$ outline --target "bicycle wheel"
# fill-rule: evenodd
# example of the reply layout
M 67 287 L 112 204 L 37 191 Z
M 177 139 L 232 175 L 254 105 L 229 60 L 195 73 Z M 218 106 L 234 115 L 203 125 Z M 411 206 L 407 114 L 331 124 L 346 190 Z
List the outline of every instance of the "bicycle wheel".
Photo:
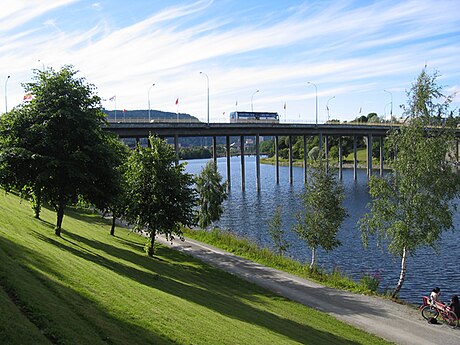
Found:
M 456 315 L 453 311 L 449 310 L 445 312 L 444 319 L 449 325 L 454 327 L 454 328 L 458 326 L 458 319 Z
M 435 308 L 429 305 L 423 307 L 421 312 L 423 317 L 427 320 L 430 318 L 437 318 L 439 314 L 438 310 Z

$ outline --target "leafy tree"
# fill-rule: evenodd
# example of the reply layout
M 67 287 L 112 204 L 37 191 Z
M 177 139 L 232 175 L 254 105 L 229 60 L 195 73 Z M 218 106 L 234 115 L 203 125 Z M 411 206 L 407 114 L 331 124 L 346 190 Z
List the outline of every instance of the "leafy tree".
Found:
M 360 220 L 363 242 L 367 247 L 369 235 L 376 235 L 379 244 L 388 243 L 388 250 L 393 256 L 401 258 L 401 268 L 397 284 L 392 295 L 397 296 L 405 280 L 408 255 L 414 255 L 417 249 L 423 246 L 430 246 L 436 249 L 441 233 L 453 227 L 452 215 L 457 206 L 450 201 L 459 195 L 459 180 L 446 159 L 454 139 L 452 131 L 446 128 L 428 126 L 439 123 L 439 114 L 447 111 L 451 98 L 443 98 L 441 87 L 436 85 L 437 72 L 430 76 L 424 69 L 408 93 L 408 104 L 404 109 L 408 118 L 405 125 L 391 133 L 386 143 L 391 150 L 396 151 L 395 158 L 390 162 L 393 173 L 383 178 L 372 177 L 369 182 L 369 188 L 372 201 L 369 206 L 370 212 Z M 438 99 L 443 99 L 443 103 L 436 103 Z
M 135 224 L 137 229 L 146 230 L 149 235 L 149 240 L 146 246 L 146 251 L 149 256 L 154 256 L 155 238 L 157 234 L 165 234 L 167 238 L 173 240 L 175 235 L 182 235 L 181 226 L 190 226 L 194 224 L 194 209 L 196 198 L 196 193 L 192 186 L 194 182 L 193 176 L 184 172 L 186 166 L 177 162 L 176 154 L 170 145 L 165 141 L 155 137 L 149 137 L 150 147 L 143 148 L 139 147 L 132 153 L 127 162 L 125 175 L 127 190 L 126 198 L 127 202 L 125 216 L 130 223 Z
M 214 161 L 209 161 L 202 170 L 196 181 L 196 187 L 199 197 L 198 223 L 201 228 L 205 228 L 213 223 L 213 222 L 218 220 L 223 212 L 222 202 L 227 198 L 226 187 L 227 189 L 227 183 L 222 183 L 222 177 L 218 171 Z
M 305 188 L 305 192 L 300 196 L 303 202 L 304 212 L 296 216 L 297 220 L 294 230 L 312 251 L 312 255 L 310 269 L 314 267 L 316 260 L 316 252 L 317 248 L 321 247 L 327 251 L 331 250 L 340 245 L 337 235 L 340 226 L 347 215 L 343 206 L 344 194 L 343 186 L 339 183 L 331 169 L 327 171 L 325 161 L 319 158 L 311 170 L 311 175 L 309 183 Z
M 282 256 L 289 247 L 289 242 L 285 238 L 285 232 L 283 228 L 282 219 L 282 207 L 278 206 L 275 211 L 272 218 L 270 219 L 268 224 L 269 226 L 269 232 L 272 239 L 275 247 L 277 251 L 278 255 Z
M 32 197 L 37 218 L 42 199 L 52 205 L 57 213 L 55 233 L 60 236 L 65 209 L 68 204 L 75 203 L 80 196 L 101 209 L 109 198 L 106 191 L 113 180 L 113 167 L 119 164 L 120 157 L 113 154 L 112 145 L 114 141 L 113 137 L 103 131 L 101 126 L 105 120 L 105 116 L 101 109 L 100 99 L 94 92 L 94 86 L 86 83 L 85 79 L 76 77 L 77 72 L 69 65 L 58 71 L 48 69 L 44 71 L 35 70 L 33 82 L 24 84 L 25 91 L 33 96 L 32 101 L 16 108 L 2 117 L 0 123 L 0 171 L 0 182 L 10 188 L 26 190 Z

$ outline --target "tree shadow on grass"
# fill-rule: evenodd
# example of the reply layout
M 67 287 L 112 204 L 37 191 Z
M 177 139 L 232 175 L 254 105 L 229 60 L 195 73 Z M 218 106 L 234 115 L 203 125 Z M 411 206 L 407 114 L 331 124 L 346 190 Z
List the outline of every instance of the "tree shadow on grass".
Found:
M 128 323 L 108 313 L 91 300 L 55 279 L 51 279 L 50 276 L 57 278 L 63 276 L 52 268 L 52 263 L 46 261 L 40 253 L 1 237 L 0 238 L 0 285 L 20 312 L 52 343 L 57 344 L 152 344 L 176 344 L 173 340 L 163 335 L 156 334 L 133 323 Z M 15 339 L 8 339 L 8 343 L 17 344 Z
M 205 307 L 228 317 L 264 328 L 268 331 L 277 333 L 300 343 L 307 342 L 311 339 L 332 344 L 354 344 L 354 342 L 277 315 L 266 310 L 248 304 L 254 301 L 254 295 L 281 298 L 276 295 L 255 285 L 235 277 L 221 270 L 210 266 L 182 253 L 166 248 L 159 249 L 156 255 L 163 257 L 164 261 L 153 260 L 138 251 L 132 251 L 116 247 L 93 239 L 89 239 L 73 233 L 64 232 L 62 234 L 83 245 L 91 247 L 91 251 L 81 251 L 62 242 L 54 241 L 50 242 L 74 254 L 94 263 L 105 267 L 119 274 L 145 285 Z M 106 255 L 127 261 L 126 265 L 108 258 Z M 95 255 L 90 252 L 100 252 L 101 251 L 108 255 L 99 254 Z M 132 263 L 141 267 L 137 268 L 127 263 Z

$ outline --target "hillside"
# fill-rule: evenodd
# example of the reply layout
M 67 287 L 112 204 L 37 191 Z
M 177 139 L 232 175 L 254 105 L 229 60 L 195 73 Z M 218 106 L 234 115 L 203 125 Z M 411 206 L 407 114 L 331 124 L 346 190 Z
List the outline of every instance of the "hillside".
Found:
M 109 110 L 103 109 L 104 113 L 107 114 L 107 120 L 115 120 L 115 117 L 120 120 L 121 119 L 127 119 L 125 120 L 134 119 L 149 119 L 148 110 L 117 110 L 115 113 L 115 110 Z M 174 120 L 174 121 L 178 118 L 181 120 L 193 121 L 200 122 L 197 118 L 191 115 L 185 113 L 181 113 L 177 114 L 172 112 L 167 112 L 156 110 L 150 109 L 150 116 L 151 120 L 159 119 L 166 120 L 164 119 Z
M 64 219 L 62 239 L 53 234 L 54 213 L 44 208 L 41 220 L 35 220 L 27 202 L 22 202 L 16 196 L 0 192 L 0 344 L 280 344 L 301 343 L 324 344 L 380 344 L 384 341 L 339 322 L 329 316 L 290 301 L 166 247 L 159 247 L 155 258 L 149 258 L 143 252 L 144 239 L 123 229 L 117 229 L 115 238 L 109 235 L 109 224 L 99 216 L 88 211 L 70 209 Z

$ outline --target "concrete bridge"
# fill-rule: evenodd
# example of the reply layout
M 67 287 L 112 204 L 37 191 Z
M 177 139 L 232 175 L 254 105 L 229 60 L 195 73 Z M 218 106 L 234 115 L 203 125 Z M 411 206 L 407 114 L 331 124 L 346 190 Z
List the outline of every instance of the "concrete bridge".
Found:
M 217 161 L 217 137 L 226 137 L 227 178 L 229 189 L 231 180 L 230 153 L 230 137 L 240 137 L 241 169 L 241 188 L 245 190 L 244 136 L 255 136 L 256 164 L 256 188 L 260 191 L 260 160 L 259 143 L 260 136 L 273 136 L 275 140 L 275 149 L 276 183 L 279 183 L 279 167 L 278 140 L 279 136 L 288 136 L 290 141 L 289 150 L 289 182 L 293 183 L 293 168 L 292 137 L 297 136 L 303 136 L 304 153 L 303 157 L 304 181 L 307 182 L 307 143 L 308 137 L 319 136 L 319 148 L 324 150 L 327 159 L 329 144 L 329 137 L 339 137 L 339 178 L 342 179 L 343 164 L 342 137 L 353 137 L 353 160 L 354 180 L 357 176 L 357 137 L 367 137 L 367 161 L 366 168 L 368 177 L 373 173 L 372 158 L 372 145 L 374 140 L 378 140 L 380 144 L 379 161 L 379 174 L 383 176 L 383 140 L 395 125 L 381 124 L 292 124 L 259 122 L 243 123 L 212 123 L 208 124 L 199 122 L 143 122 L 138 121 L 122 122 L 110 122 L 105 129 L 116 134 L 121 138 L 135 138 L 138 143 L 141 138 L 146 138 L 150 135 L 156 135 L 162 137 L 174 137 L 174 145 L 177 155 L 179 150 L 178 137 L 212 137 L 213 147 L 213 159 Z M 456 159 L 458 163 L 459 148 L 457 139 Z M 460 138 L 460 130 L 456 130 L 456 137 Z

